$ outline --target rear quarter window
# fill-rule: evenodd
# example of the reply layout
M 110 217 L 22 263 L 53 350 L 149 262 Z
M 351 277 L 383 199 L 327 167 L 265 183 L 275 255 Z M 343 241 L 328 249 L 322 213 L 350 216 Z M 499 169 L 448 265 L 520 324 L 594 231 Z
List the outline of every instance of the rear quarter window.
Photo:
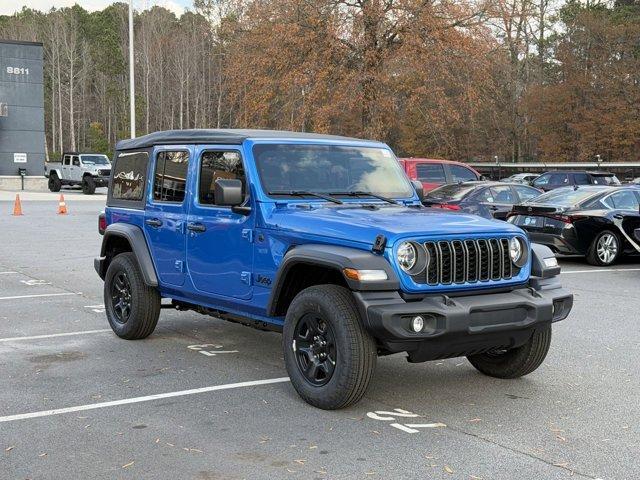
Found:
M 140 152 L 121 152 L 116 155 L 115 161 L 113 167 L 112 184 L 110 189 L 108 201 L 110 205 L 114 205 L 133 206 L 144 203 L 144 197 L 147 175 L 149 155 L 145 150 Z
M 457 182 L 472 181 L 478 180 L 478 177 L 475 172 L 468 168 L 463 166 L 453 164 L 448 166 L 449 167 L 453 182 Z

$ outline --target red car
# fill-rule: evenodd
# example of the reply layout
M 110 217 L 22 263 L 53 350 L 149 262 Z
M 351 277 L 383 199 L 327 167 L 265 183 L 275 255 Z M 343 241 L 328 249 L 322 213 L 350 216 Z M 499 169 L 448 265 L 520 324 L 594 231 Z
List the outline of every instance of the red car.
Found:
M 481 180 L 481 175 L 476 171 L 464 163 L 440 159 L 410 158 L 399 159 L 399 161 L 408 176 L 412 180 L 418 180 L 423 184 L 424 192 L 426 193 L 444 184 Z

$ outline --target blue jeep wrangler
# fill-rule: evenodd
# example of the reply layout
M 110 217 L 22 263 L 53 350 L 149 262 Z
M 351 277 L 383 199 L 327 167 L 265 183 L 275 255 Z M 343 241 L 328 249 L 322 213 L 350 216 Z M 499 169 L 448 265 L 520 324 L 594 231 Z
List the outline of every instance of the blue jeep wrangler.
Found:
M 142 339 L 154 332 L 163 299 L 170 299 L 173 308 L 198 312 L 263 329 L 282 331 L 285 364 L 293 385 L 304 401 L 323 409 L 337 409 L 356 403 L 364 394 L 375 370 L 377 356 L 406 351 L 410 363 L 465 355 L 480 372 L 497 378 L 516 378 L 530 373 L 543 362 L 550 345 L 552 323 L 568 317 L 574 298 L 558 284 L 559 267 L 550 249 L 529 242 L 524 232 L 511 224 L 421 206 L 421 187 L 410 183 L 387 144 L 335 136 L 259 130 L 185 130 L 159 132 L 118 143 L 105 212 L 100 220 L 104 243 L 94 266 L 103 280 L 107 319 L 116 334 L 125 339 Z

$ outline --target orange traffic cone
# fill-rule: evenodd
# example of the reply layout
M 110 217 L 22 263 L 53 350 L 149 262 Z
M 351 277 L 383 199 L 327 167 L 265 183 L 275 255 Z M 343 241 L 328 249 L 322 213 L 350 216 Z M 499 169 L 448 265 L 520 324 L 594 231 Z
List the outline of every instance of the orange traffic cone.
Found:
M 66 205 L 63 194 L 61 194 L 60 197 L 59 201 L 58 212 L 56 212 L 60 215 L 64 215 L 68 214 Z
M 16 196 L 14 204 L 13 215 L 16 216 L 22 216 L 23 214 L 21 206 L 21 202 L 20 199 L 19 194 L 16 194 Z

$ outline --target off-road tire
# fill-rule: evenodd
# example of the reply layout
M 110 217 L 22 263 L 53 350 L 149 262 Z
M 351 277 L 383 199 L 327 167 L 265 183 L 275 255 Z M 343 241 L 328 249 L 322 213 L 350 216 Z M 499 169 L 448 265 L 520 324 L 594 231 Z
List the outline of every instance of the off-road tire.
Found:
M 82 181 L 82 189 L 84 194 L 86 195 L 90 195 L 94 194 L 96 189 L 96 185 L 94 179 L 90 176 L 85 176 Z
M 104 287 L 104 302 L 108 321 L 115 334 L 124 339 L 133 340 L 146 338 L 154 331 L 159 317 L 161 298 L 158 290 L 145 284 L 134 254 L 129 251 L 115 256 L 109 265 L 105 276 Z M 118 319 L 112 296 L 114 279 L 123 272 L 130 284 L 130 296 L 131 300 L 130 315 L 124 323 Z
M 537 369 L 543 362 L 549 350 L 551 339 L 551 326 L 536 329 L 529 340 L 523 345 L 519 347 L 507 350 L 503 353 L 498 354 L 494 353 L 486 353 L 467 356 L 470 363 L 478 370 L 485 375 L 497 378 L 509 379 L 521 377 L 530 373 Z
M 327 410 L 345 408 L 359 401 L 365 393 L 375 370 L 377 358 L 377 351 L 375 341 L 363 326 L 351 292 L 343 287 L 335 285 L 320 285 L 310 287 L 300 292 L 294 299 L 289 307 L 286 315 L 283 333 L 283 344 L 285 364 L 293 386 L 300 396 L 308 403 L 316 407 Z M 333 373 L 327 383 L 321 386 L 314 385 L 303 374 L 297 360 L 293 342 L 298 321 L 307 314 L 316 314 L 331 327 L 335 343 L 336 360 Z
M 591 244 L 587 252 L 586 259 L 589 264 L 596 266 L 610 266 L 616 263 L 616 262 L 620 257 L 622 249 L 622 243 L 619 235 L 613 231 L 607 230 L 603 230 L 596 235 Z M 617 252 L 614 258 L 608 262 L 603 261 L 598 254 L 598 243 L 604 235 L 612 235 L 616 239 L 617 245 Z
M 61 189 L 62 185 L 61 181 L 55 173 L 51 173 L 49 177 L 48 182 L 48 187 L 51 192 L 59 192 Z

